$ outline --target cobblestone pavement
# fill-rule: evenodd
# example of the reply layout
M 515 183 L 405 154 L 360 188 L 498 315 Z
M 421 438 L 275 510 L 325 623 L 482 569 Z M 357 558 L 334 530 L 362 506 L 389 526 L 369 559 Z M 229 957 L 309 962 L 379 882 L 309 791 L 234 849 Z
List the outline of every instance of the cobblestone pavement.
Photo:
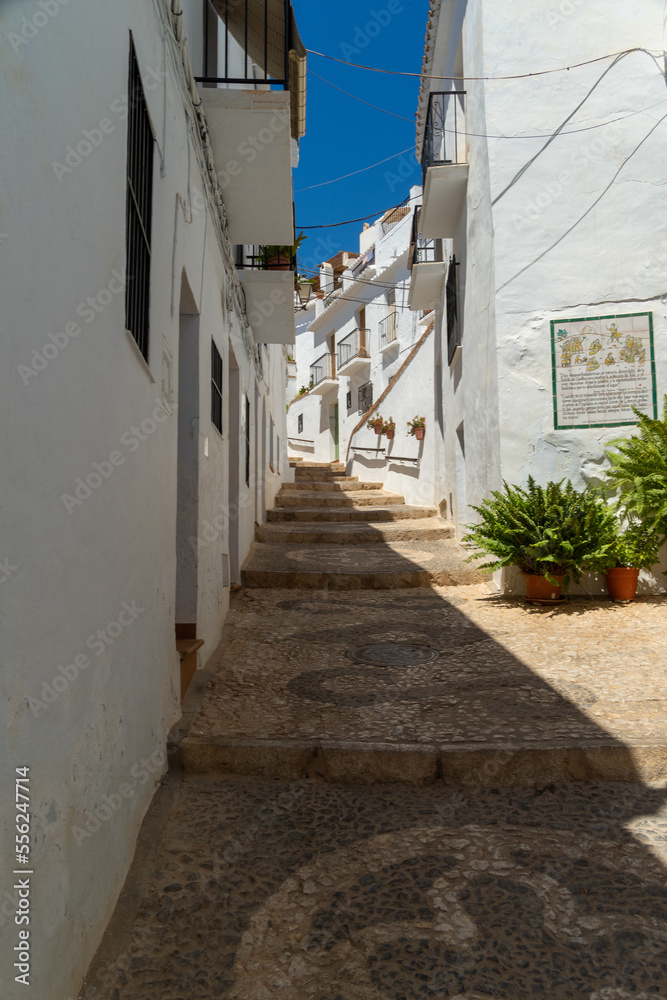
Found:
M 647 597 L 622 607 L 604 599 L 575 598 L 555 609 L 534 608 L 521 601 L 491 595 L 485 584 L 412 591 L 335 593 L 317 591 L 295 596 L 294 591 L 246 590 L 231 614 L 227 641 L 215 666 L 213 681 L 185 744 L 192 754 L 207 745 L 274 741 L 276 747 L 335 743 L 337 747 L 433 750 L 433 754 L 538 751 L 607 746 L 635 759 L 637 774 L 651 781 L 667 777 L 667 678 L 664 668 L 667 651 L 663 599 Z
M 440 998 L 463 1000 L 665 1000 L 667 993 L 667 813 L 665 791 L 631 784 L 575 783 L 532 789 L 451 792 L 441 784 L 426 788 L 394 786 L 347 787 L 309 781 L 286 783 L 171 773 L 144 825 L 139 850 L 116 916 L 81 995 L 82 1000 L 425 1000 Z

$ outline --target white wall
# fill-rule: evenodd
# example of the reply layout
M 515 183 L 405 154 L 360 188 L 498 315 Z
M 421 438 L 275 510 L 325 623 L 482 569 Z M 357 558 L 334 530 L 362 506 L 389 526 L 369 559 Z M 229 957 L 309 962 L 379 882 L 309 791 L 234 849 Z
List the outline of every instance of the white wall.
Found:
M 513 5 L 511 20 L 501 0 L 470 0 L 465 9 L 462 38 L 463 70 L 468 78 L 466 128 L 469 144 L 468 201 L 452 246 L 459 260 L 463 307 L 463 343 L 461 361 L 444 380 L 444 411 L 447 493 L 452 492 L 459 530 L 470 517 L 463 504 L 477 503 L 504 479 L 523 483 L 531 473 L 540 481 L 570 477 L 578 487 L 600 479 L 605 467 L 604 450 L 610 439 L 633 432 L 633 427 L 554 430 L 550 320 L 571 317 L 592 317 L 649 311 L 653 313 L 658 402 L 665 390 L 667 316 L 664 301 L 665 246 L 662 238 L 667 211 L 667 182 L 660 168 L 667 140 L 659 123 L 664 92 L 663 71 L 647 53 L 635 52 L 613 64 L 611 60 L 548 75 L 516 80 L 478 80 L 566 66 L 636 46 L 654 48 L 663 35 L 662 13 L 649 1 L 613 7 L 605 0 L 569 5 L 567 14 L 523 0 Z M 451 73 L 456 45 L 439 40 L 433 74 Z M 464 422 L 465 461 L 456 432 Z M 486 140 L 484 135 L 510 137 Z
M 254 365 L 245 348 L 241 318 L 222 259 L 211 214 L 194 196 L 202 182 L 186 119 L 182 93 L 170 69 L 164 79 L 164 43 L 155 11 L 167 5 L 118 1 L 112 6 L 64 7 L 26 44 L 11 45 L 10 34 L 20 33 L 25 4 L 9 1 L 0 9 L 0 132 L 14 136 L 0 163 L 0 291 L 4 353 L 0 374 L 1 463 L 4 478 L 1 559 L 13 568 L 0 587 L 2 639 L 0 687 L 7 714 L 0 736 L 0 757 L 6 762 L 0 792 L 8 803 L 15 766 L 31 767 L 32 857 L 36 874 L 30 930 L 34 947 L 30 978 L 35 995 L 61 1000 L 75 995 L 116 901 L 134 851 L 136 833 L 166 763 L 165 737 L 180 713 L 179 660 L 175 650 L 177 429 L 179 318 L 183 272 L 190 287 L 188 308 L 198 323 L 200 406 L 196 436 L 199 458 L 198 628 L 205 641 L 202 662 L 214 651 L 229 598 L 221 577 L 230 539 L 226 512 L 228 452 L 239 445 L 210 423 L 211 337 L 223 355 L 225 380 L 229 379 L 229 342 L 238 361 L 243 393 L 254 399 L 257 382 Z M 147 366 L 125 329 L 124 291 L 116 276 L 125 266 L 126 92 L 130 28 L 133 34 L 156 136 L 153 210 L 150 355 Z M 22 996 L 24 987 L 13 983 L 12 952 L 17 930 L 13 922 L 11 881 L 3 875 L 0 963 L 4 999 Z M 279 347 L 271 348 L 260 392 L 285 443 L 284 360 Z M 240 514 L 240 556 L 248 552 L 256 513 L 250 504 Z M 94 488 L 79 487 L 80 503 L 63 502 L 97 467 Z M 3 811 L 3 843 L 14 842 L 13 814 Z M 79 160 L 67 151 L 84 140 L 84 128 L 95 137 Z M 269 505 L 281 480 L 276 471 L 264 490 Z M 47 364 L 35 360 L 47 344 Z

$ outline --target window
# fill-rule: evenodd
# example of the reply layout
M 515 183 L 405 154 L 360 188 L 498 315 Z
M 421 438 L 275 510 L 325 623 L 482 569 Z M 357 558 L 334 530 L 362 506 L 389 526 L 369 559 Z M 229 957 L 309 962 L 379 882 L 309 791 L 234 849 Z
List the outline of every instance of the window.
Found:
M 358 390 L 358 409 L 359 413 L 364 413 L 368 411 L 372 405 L 373 401 L 373 388 L 372 383 L 368 382 L 360 386 Z
M 211 416 L 212 423 L 222 435 L 223 424 L 222 422 L 223 398 L 223 364 L 221 356 L 215 344 L 212 339 L 211 344 Z
M 303 414 L 299 414 L 298 419 L 298 432 L 299 434 L 303 433 Z
M 134 47 L 131 42 L 128 93 L 128 133 L 126 211 L 126 247 L 127 269 L 126 302 L 126 327 L 134 338 L 144 358 L 148 361 L 149 345 L 149 330 L 152 194 L 154 139 L 146 104 Z
M 454 255 L 450 261 L 447 279 L 446 290 L 447 334 L 448 356 L 448 365 L 452 363 L 457 349 L 461 343 L 458 309 L 457 271 L 458 263 Z
M 351 410 L 352 406 L 352 392 L 351 390 L 347 392 L 346 401 L 346 407 L 348 411 Z

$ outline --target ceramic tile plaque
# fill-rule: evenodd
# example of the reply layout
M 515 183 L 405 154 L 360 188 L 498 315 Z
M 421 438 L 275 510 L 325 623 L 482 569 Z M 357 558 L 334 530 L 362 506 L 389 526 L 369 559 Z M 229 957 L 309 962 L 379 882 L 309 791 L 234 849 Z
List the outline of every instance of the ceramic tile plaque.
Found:
M 652 312 L 551 321 L 551 340 L 553 383 L 554 427 L 560 429 L 619 426 L 637 424 L 632 406 L 657 418 L 657 399 L 653 336 Z

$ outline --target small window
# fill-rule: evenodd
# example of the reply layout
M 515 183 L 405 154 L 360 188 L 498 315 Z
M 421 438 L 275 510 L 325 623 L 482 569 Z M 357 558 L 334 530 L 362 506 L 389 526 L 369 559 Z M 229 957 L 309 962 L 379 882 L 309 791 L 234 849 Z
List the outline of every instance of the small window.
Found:
M 299 414 L 298 419 L 298 432 L 299 434 L 303 433 L 303 414 Z
M 127 261 L 126 308 L 126 327 L 135 340 L 144 358 L 148 361 L 151 253 L 152 197 L 154 139 L 134 47 L 131 42 L 128 94 L 127 172 L 126 177 L 126 256 Z
M 373 388 L 372 383 L 368 382 L 359 387 L 358 392 L 358 410 L 360 414 L 367 412 L 373 404 Z
M 461 344 L 461 334 L 458 311 L 457 262 L 456 257 L 452 256 L 449 266 L 446 287 L 447 338 L 448 350 L 448 364 L 452 363 L 457 349 Z
M 348 391 L 347 393 L 346 400 L 346 407 L 348 411 L 351 410 L 352 406 L 352 391 Z
M 214 342 L 211 340 L 211 418 L 212 422 L 219 432 L 222 434 L 223 425 L 222 421 L 223 401 L 223 364 L 221 356 Z

